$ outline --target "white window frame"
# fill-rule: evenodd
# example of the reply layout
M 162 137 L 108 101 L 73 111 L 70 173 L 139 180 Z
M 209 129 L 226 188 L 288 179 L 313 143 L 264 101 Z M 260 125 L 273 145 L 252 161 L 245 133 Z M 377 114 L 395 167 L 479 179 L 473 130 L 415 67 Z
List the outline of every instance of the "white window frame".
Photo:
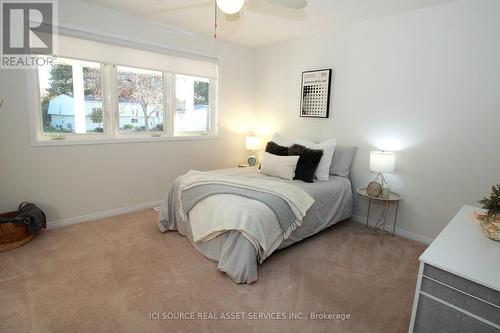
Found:
M 159 138 L 166 138 L 170 137 L 169 132 L 165 129 L 167 120 L 167 116 L 169 112 L 166 100 L 168 98 L 166 84 L 169 82 L 166 82 L 165 77 L 170 73 L 154 69 L 139 67 L 134 67 L 138 69 L 148 70 L 162 73 L 163 89 L 163 99 L 162 104 L 163 108 L 164 130 L 162 131 L 134 132 L 129 132 L 121 131 L 119 127 L 119 107 L 117 73 L 117 66 L 132 68 L 132 66 L 125 66 L 117 64 L 110 65 L 111 74 L 109 77 L 111 82 L 110 99 L 110 112 L 112 116 L 112 121 L 114 132 L 114 137 L 123 140 L 129 140 L 132 138 L 138 139 Z
M 116 68 L 119 64 L 101 63 L 101 70 L 103 89 L 103 133 L 44 133 L 41 108 L 41 99 L 39 85 L 38 69 L 26 69 L 27 104 L 28 104 L 31 142 L 32 146 L 74 145 L 81 144 L 99 144 L 114 143 L 192 140 L 215 139 L 219 138 L 218 106 L 219 78 L 209 78 L 209 130 L 201 132 L 182 132 L 174 133 L 175 103 L 175 74 L 184 74 L 154 69 L 147 69 L 163 73 L 163 97 L 164 126 L 163 131 L 135 132 L 125 133 L 119 129 L 118 89 Z M 95 60 L 77 59 L 64 56 L 60 58 L 94 62 L 99 62 Z M 135 68 L 144 69 L 140 65 Z M 127 67 L 135 67 L 128 65 L 123 65 Z
M 35 145 L 34 140 L 41 142 L 46 140 L 55 141 L 59 141 L 66 140 L 70 141 L 89 140 L 101 140 L 106 136 L 106 132 L 109 131 L 107 123 L 104 120 L 107 109 L 105 106 L 106 102 L 106 97 L 104 94 L 105 77 L 104 73 L 105 67 L 101 63 L 101 80 L 103 87 L 103 133 L 97 133 L 93 132 L 89 133 L 44 133 L 43 128 L 43 124 L 41 104 L 38 69 L 27 69 L 26 72 L 27 96 L 29 115 L 31 138 L 32 145 Z M 86 61 L 88 60 L 79 59 L 68 57 L 64 58 L 77 61 Z M 98 63 L 94 61 L 87 61 L 90 62 Z
M 218 80 L 213 78 L 209 78 L 209 108 L 208 131 L 181 131 L 175 132 L 175 120 L 176 106 L 174 102 L 170 107 L 172 108 L 172 132 L 175 137 L 205 136 L 210 136 L 214 131 L 214 127 L 216 127 L 217 121 L 216 111 L 214 112 L 212 111 L 217 109 L 217 90 L 218 92 L 217 82 Z M 172 85 L 171 89 L 171 93 L 172 101 L 175 101 L 176 98 L 175 83 L 176 78 L 175 77 L 176 74 L 194 77 L 197 77 L 191 74 L 175 73 L 169 73 L 173 76 L 170 81 Z

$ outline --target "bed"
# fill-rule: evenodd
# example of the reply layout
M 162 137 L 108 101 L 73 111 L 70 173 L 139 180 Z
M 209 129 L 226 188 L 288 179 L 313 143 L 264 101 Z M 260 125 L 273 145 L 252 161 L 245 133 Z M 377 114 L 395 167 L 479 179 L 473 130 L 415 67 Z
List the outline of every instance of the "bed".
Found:
M 200 242 L 194 242 L 190 219 L 197 217 L 194 210 L 187 216 L 181 216 L 179 208 L 179 189 L 183 175 L 175 180 L 167 194 L 159 212 L 158 223 L 159 228 L 162 232 L 169 231 L 177 231 L 182 235 L 188 238 L 196 249 L 208 258 L 219 263 L 217 269 L 224 272 L 236 283 L 252 283 L 257 280 L 258 254 L 254 244 L 238 230 L 229 230 L 206 241 Z M 270 181 L 280 183 L 289 183 L 304 191 L 312 197 L 314 201 L 303 218 L 301 225 L 291 232 L 287 238 L 274 245 L 270 245 L 272 251 L 282 249 L 317 233 L 339 222 L 352 216 L 353 204 L 351 183 L 348 175 L 340 176 L 332 174 L 328 181 L 309 183 L 298 180 L 286 180 L 265 175 L 259 172 L 255 166 L 246 168 L 233 168 L 211 171 L 211 173 L 226 176 Z M 349 170 L 352 157 L 343 158 L 343 168 Z M 340 153 L 335 153 L 332 165 L 332 172 L 335 166 L 335 155 L 339 158 Z M 347 167 L 344 160 L 348 160 Z

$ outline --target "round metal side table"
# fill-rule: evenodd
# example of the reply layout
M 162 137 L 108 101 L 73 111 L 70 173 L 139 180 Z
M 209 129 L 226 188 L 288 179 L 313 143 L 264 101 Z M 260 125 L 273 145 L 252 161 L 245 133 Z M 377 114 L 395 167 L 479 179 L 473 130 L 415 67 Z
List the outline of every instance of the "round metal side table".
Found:
M 392 229 L 392 235 L 395 235 L 395 231 L 397 220 L 399 205 L 401 198 L 397 193 L 391 192 L 388 198 L 378 197 L 373 197 L 368 195 L 366 188 L 358 188 L 356 191 L 360 197 L 364 197 L 368 199 L 368 205 L 366 219 L 366 225 L 369 226 L 369 222 L 370 212 L 372 201 L 379 202 L 383 203 L 384 205 L 382 213 L 373 227 L 379 230 L 379 226 L 383 226 L 382 230 L 385 230 L 386 217 L 387 209 L 390 203 L 396 203 L 396 207 Z M 383 218 L 383 224 L 381 222 Z

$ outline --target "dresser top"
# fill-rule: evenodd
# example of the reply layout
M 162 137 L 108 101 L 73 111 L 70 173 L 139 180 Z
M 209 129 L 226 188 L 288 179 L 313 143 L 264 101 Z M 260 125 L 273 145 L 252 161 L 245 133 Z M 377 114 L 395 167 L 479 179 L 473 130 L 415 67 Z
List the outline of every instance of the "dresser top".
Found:
M 481 209 L 466 205 L 462 207 L 456 215 L 420 257 L 420 261 L 447 271 L 454 274 L 491 288 L 500 292 L 500 242 L 495 241 L 488 238 L 484 235 L 479 224 L 474 218 L 474 211 L 482 211 Z

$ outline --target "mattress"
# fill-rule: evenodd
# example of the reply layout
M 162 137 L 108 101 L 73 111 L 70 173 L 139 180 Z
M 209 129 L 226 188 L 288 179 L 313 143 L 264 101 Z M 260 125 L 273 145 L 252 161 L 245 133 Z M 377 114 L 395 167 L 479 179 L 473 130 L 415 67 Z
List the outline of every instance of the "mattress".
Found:
M 194 247 L 208 258 L 218 262 L 218 269 L 224 272 L 234 281 L 238 283 L 251 283 L 257 280 L 257 254 L 253 245 L 237 231 L 229 231 L 209 241 L 201 243 L 194 243 L 189 220 L 185 221 L 180 217 L 177 202 L 178 192 L 181 176 L 176 179 L 167 194 L 159 212 L 158 224 L 161 231 L 176 230 L 190 240 Z M 331 176 L 328 181 L 309 183 L 298 180 L 286 180 L 261 174 L 255 166 L 249 168 L 233 168 L 210 171 L 226 175 L 260 178 L 280 182 L 287 182 L 299 187 L 312 196 L 315 201 L 303 219 L 302 225 L 292 232 L 289 238 L 283 241 L 277 249 L 282 249 L 315 234 L 336 223 L 352 216 L 353 204 L 351 182 L 347 177 Z

